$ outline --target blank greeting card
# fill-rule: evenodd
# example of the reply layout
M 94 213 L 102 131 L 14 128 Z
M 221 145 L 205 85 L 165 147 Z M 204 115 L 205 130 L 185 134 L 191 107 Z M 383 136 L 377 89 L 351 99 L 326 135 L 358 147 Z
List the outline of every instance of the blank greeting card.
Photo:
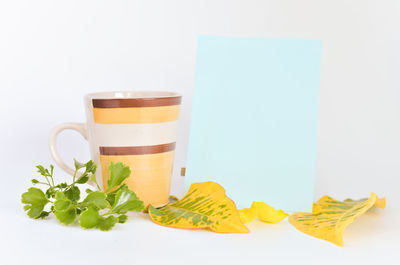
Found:
M 291 212 L 298 211 L 311 211 L 312 207 L 315 169 L 321 54 L 321 41 L 308 39 L 264 38 L 243 38 L 208 36 L 200 36 L 198 42 L 194 90 L 185 184 L 186 189 L 194 182 L 214 181 L 222 185 L 239 208 L 249 207 L 253 201 L 263 201 L 279 209 Z

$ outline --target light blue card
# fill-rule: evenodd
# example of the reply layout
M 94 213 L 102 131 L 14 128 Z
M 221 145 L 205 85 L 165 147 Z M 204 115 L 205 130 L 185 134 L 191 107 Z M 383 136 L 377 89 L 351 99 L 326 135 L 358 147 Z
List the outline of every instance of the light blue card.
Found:
M 263 201 L 274 207 L 291 212 L 298 211 L 311 211 L 313 200 L 314 178 L 316 154 L 317 126 L 321 60 L 321 41 L 308 39 L 263 38 L 242 38 L 207 36 L 199 36 L 197 55 L 188 155 L 186 169 L 185 189 L 193 182 L 215 181 L 225 188 L 228 196 L 233 199 L 238 208 L 249 207 L 253 201 Z

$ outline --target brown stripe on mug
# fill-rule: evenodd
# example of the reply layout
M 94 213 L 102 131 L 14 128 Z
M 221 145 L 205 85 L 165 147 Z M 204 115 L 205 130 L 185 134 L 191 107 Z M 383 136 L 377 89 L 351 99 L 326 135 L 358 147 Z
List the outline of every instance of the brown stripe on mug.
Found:
M 181 96 L 173 96 L 175 97 L 170 97 L 148 98 L 129 98 L 107 99 L 92 99 L 92 103 L 94 108 L 119 108 L 142 107 L 152 107 L 165 106 L 180 105 L 181 101 Z
M 171 143 L 158 145 L 144 146 L 139 146 L 117 147 L 99 147 L 101 156 L 102 155 L 140 155 L 151 154 L 162 153 L 171 151 L 175 150 L 175 147 L 176 143 L 175 142 Z

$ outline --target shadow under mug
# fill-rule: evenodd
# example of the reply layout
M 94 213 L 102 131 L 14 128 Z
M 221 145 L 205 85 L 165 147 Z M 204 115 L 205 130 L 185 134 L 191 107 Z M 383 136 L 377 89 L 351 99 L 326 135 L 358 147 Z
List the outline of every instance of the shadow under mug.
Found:
M 58 166 L 71 175 L 75 171 L 66 165 L 61 159 L 56 149 L 56 138 L 60 132 L 67 129 L 76 130 L 89 142 L 92 160 L 99 166 L 96 174 L 97 182 L 106 190 L 109 177 L 108 168 L 111 162 L 121 162 L 131 167 L 131 175 L 125 182 L 139 197 L 147 205 L 151 204 L 155 207 L 160 207 L 166 205 L 169 199 L 177 129 L 181 99 L 181 95 L 173 92 L 143 91 L 123 91 L 119 92 L 106 92 L 89 94 L 84 97 L 87 123 L 63 123 L 52 130 L 49 140 L 49 145 L 51 154 Z

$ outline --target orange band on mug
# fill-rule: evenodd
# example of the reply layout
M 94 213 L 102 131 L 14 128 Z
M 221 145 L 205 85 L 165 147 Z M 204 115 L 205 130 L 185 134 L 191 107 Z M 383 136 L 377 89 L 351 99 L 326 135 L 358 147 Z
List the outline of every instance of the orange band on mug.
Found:
M 179 115 L 179 111 L 180 105 L 173 105 L 169 106 L 147 107 L 135 107 L 113 108 L 93 108 L 94 122 L 104 124 L 134 124 L 155 123 L 170 122 L 178 120 Z

